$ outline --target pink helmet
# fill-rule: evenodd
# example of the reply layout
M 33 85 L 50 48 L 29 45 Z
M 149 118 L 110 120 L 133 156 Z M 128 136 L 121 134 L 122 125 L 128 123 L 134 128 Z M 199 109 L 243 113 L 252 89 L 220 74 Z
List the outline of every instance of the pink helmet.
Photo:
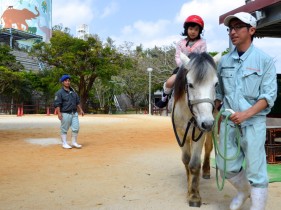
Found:
M 195 15 L 190 15 L 192 16 L 187 17 L 185 21 L 185 23 L 195 23 L 202 27 L 203 30 L 204 26 L 204 22 L 203 19 L 199 16 Z

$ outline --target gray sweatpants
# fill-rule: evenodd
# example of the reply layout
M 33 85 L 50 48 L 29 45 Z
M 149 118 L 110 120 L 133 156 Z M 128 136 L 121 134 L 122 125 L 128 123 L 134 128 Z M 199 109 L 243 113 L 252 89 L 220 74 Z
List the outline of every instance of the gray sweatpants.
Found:
M 77 112 L 73 114 L 63 113 L 62 112 L 62 117 L 63 117 L 61 121 L 61 134 L 67 134 L 68 131 L 71 126 L 72 133 L 76 133 L 76 135 L 79 131 L 80 126 L 79 123 L 78 114 Z

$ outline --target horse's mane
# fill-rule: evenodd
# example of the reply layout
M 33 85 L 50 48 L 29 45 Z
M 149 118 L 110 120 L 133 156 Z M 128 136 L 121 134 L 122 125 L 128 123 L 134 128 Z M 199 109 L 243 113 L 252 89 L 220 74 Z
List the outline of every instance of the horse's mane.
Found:
M 185 91 L 186 77 L 187 72 L 192 71 L 196 83 L 200 83 L 206 79 L 206 76 L 208 76 L 208 72 L 210 68 L 210 65 L 214 70 L 216 69 L 216 65 L 213 59 L 210 55 L 205 52 L 201 53 L 191 53 L 189 56 L 190 60 L 187 67 L 186 67 L 182 65 L 179 70 L 177 74 L 175 82 L 174 95 L 174 100 L 176 101 L 180 99 L 183 95 Z

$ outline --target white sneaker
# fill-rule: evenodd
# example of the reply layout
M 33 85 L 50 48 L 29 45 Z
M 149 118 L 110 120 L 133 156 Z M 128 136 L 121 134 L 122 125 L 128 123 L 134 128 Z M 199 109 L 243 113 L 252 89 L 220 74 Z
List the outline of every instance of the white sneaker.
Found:
M 81 149 L 79 148 L 82 148 L 82 145 L 80 145 L 75 142 L 73 142 L 72 145 L 73 147 Z
M 65 149 L 71 149 L 72 147 L 66 143 L 65 143 L 61 145 L 63 146 L 62 147 Z

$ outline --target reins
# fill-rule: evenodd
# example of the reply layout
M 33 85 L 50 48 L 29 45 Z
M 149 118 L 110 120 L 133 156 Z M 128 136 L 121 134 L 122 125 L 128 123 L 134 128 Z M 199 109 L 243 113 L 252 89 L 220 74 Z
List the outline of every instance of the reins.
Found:
M 203 132 L 202 130 L 196 139 L 195 136 L 195 129 L 197 126 L 195 119 L 192 115 L 191 119 L 188 121 L 182 141 L 180 139 L 177 133 L 177 132 L 174 120 L 174 111 L 175 103 L 173 108 L 172 115 L 172 122 L 174 133 L 176 137 L 178 144 L 181 147 L 183 147 L 185 143 L 187 134 L 192 123 L 193 125 L 192 136 L 192 140 L 196 142 L 200 139 L 203 134 Z

